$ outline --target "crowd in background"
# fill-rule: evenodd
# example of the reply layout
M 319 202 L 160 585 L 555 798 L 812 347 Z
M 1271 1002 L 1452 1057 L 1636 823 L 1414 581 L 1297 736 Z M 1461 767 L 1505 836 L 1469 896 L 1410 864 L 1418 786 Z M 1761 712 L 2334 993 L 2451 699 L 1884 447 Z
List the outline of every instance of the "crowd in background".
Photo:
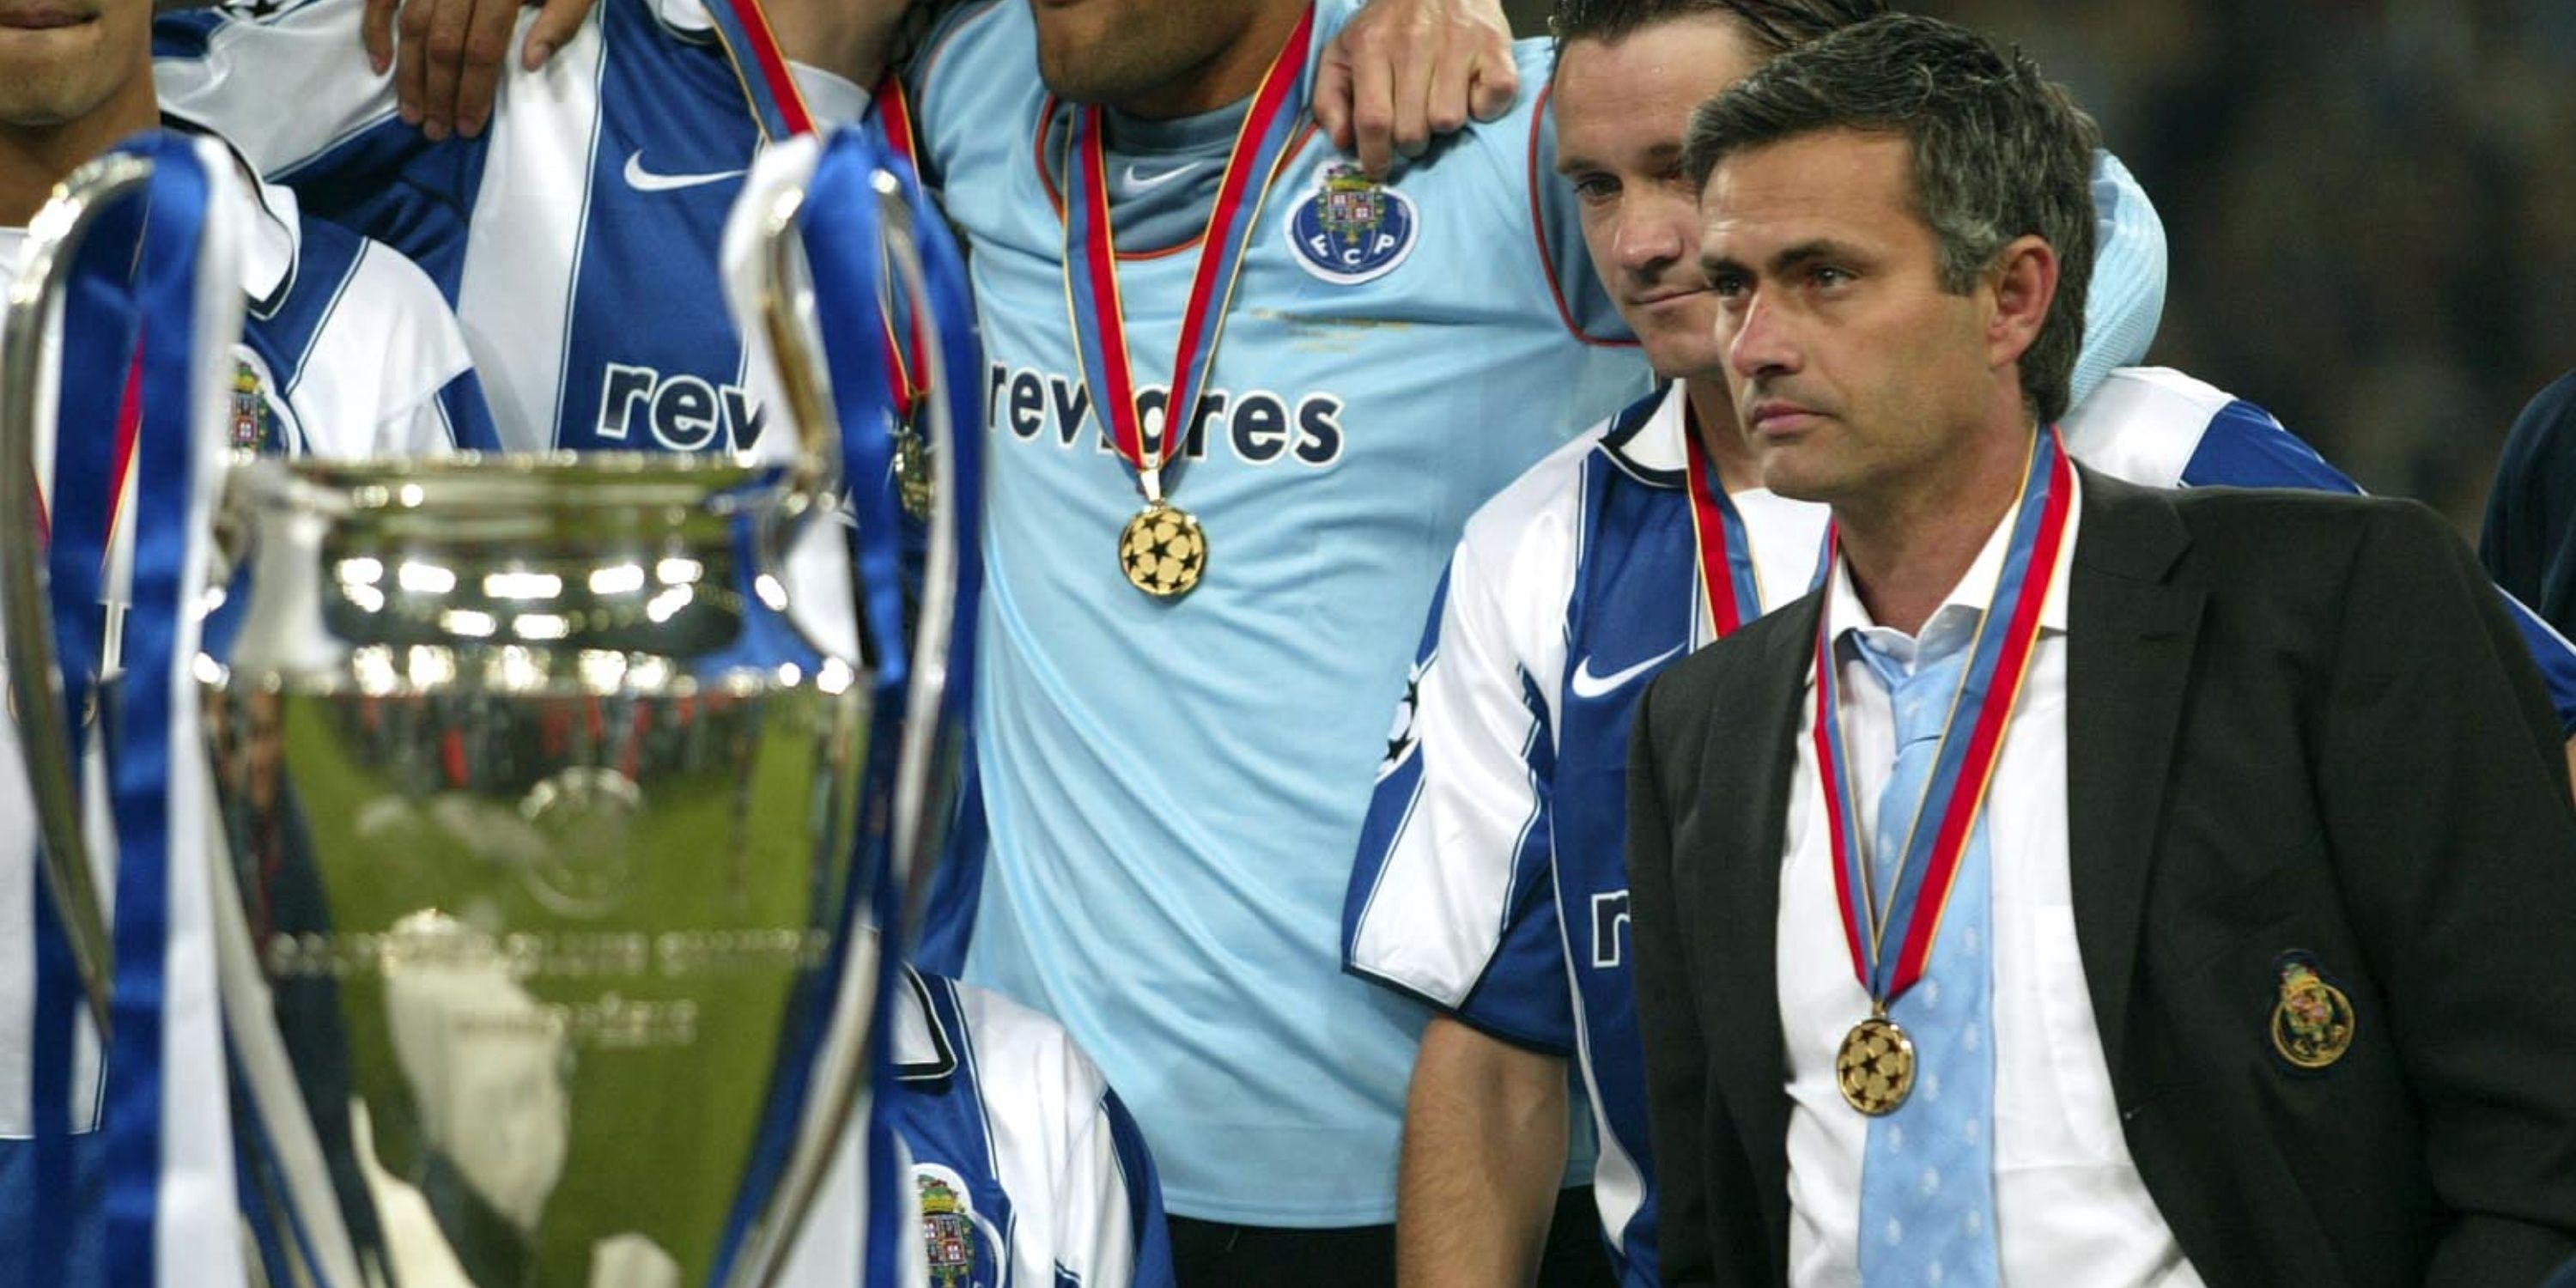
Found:
M 2021 44 L 2087 107 L 2158 205 L 2170 239 L 2170 295 L 2150 361 L 2180 368 L 2257 401 L 2369 489 L 2426 500 L 2472 533 L 2513 413 L 2576 360 L 2576 152 L 2576 10 L 2561 0 L 2169 0 L 2148 4 L 2043 0 L 1906 0 L 1902 7 L 1960 22 Z M 1517 31 L 1544 31 L 1544 0 L 1511 0 Z

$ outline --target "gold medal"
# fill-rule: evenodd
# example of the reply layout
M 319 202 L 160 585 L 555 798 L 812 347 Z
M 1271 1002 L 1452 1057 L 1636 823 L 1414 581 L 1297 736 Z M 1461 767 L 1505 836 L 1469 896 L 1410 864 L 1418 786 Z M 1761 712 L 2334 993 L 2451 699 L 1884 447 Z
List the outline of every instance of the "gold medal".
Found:
M 1845 1101 L 1862 1114 L 1875 1117 L 1892 1113 L 1908 1099 L 1915 1079 L 1916 1057 L 1913 1041 L 1901 1027 L 1881 1014 L 1874 1014 L 1853 1026 L 1841 1043 L 1836 1060 L 1838 1087 Z
M 1147 594 L 1164 600 L 1184 596 L 1198 584 L 1207 562 L 1207 543 L 1197 519 L 1186 511 L 1158 498 L 1126 523 L 1119 539 L 1119 561 L 1128 581 Z
M 898 424 L 894 435 L 893 472 L 899 501 L 905 513 L 916 521 L 926 520 L 930 512 L 933 490 L 929 444 L 917 427 L 906 421 Z

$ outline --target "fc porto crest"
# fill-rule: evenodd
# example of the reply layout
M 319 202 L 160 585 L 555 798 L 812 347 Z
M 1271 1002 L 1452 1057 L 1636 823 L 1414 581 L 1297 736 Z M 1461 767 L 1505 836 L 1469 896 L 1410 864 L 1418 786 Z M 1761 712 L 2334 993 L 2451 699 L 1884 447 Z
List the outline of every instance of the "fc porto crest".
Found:
M 256 452 L 270 450 L 276 446 L 275 421 L 267 396 L 268 383 L 265 372 L 256 355 L 245 349 L 235 349 L 235 371 L 229 388 L 228 411 L 228 443 L 233 449 Z
M 972 1199 L 962 1179 L 948 1169 L 924 1163 L 914 1169 L 929 1279 L 934 1288 L 965 1288 L 979 1282 L 976 1277 L 978 1250 Z
M 2278 1055 L 2298 1070 L 2323 1070 L 2340 1060 L 2352 1046 L 2358 1024 L 2347 995 L 2324 975 L 2312 956 L 2303 952 L 2287 952 L 2277 958 L 2278 993 L 2270 1024 L 2271 1041 Z
M 1310 274 L 1333 284 L 1353 285 L 1374 280 L 1403 264 L 1419 237 L 1418 213 L 1409 196 L 1366 176 L 1357 166 L 1338 162 L 1323 168 L 1313 189 L 1285 223 L 1285 230 L 1300 263 Z

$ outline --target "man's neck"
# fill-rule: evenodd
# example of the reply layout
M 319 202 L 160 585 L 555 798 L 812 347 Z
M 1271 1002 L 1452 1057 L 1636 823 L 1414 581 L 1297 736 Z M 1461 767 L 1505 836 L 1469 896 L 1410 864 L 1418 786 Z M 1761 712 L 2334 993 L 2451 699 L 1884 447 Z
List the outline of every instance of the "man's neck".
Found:
M 1690 425 L 1717 472 L 1721 489 L 1731 494 L 1760 487 L 1760 473 L 1743 436 L 1730 393 L 1722 378 L 1683 380 L 1684 392 L 1690 412 Z
M 53 126 L 27 127 L 0 125 L 0 227 L 25 227 L 51 194 L 51 189 L 78 167 L 132 134 L 155 127 L 160 122 L 148 75 L 141 78 L 141 94 L 123 94 L 98 110 L 75 121 Z
M 1983 433 L 1940 468 L 1925 471 L 1889 496 L 1838 500 L 1833 507 L 1839 543 L 1856 591 L 1875 623 L 1916 635 L 1966 573 L 2020 493 L 2027 464 L 2031 429 L 2019 434 Z
M 1308 5 L 1308 0 L 1274 0 L 1263 5 L 1219 52 L 1165 86 L 1111 106 L 1133 116 L 1150 120 L 1165 120 L 1208 112 L 1252 97 Z

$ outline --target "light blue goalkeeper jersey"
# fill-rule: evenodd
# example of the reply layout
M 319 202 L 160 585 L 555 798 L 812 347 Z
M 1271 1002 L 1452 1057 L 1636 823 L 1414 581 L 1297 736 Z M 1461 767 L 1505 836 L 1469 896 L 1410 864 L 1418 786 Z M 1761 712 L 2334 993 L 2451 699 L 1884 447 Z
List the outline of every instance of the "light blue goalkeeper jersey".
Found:
M 1533 217 L 1552 177 L 1541 95 L 1450 140 L 1378 191 L 1326 181 L 1343 158 L 1317 133 L 1297 143 L 1259 217 L 1173 497 L 1206 525 L 1207 578 L 1177 603 L 1147 599 L 1123 578 L 1115 541 L 1139 500 L 1085 389 L 1069 326 L 1058 205 L 1064 119 L 1039 83 L 1029 7 L 1004 0 L 972 8 L 933 43 L 916 73 L 923 154 L 970 246 L 988 370 L 986 581 L 975 719 L 992 852 L 966 975 L 1057 1016 L 1101 1065 L 1150 1138 L 1174 1213 L 1256 1224 L 1329 1227 L 1390 1220 L 1403 1095 L 1424 1010 L 1338 970 L 1339 905 L 1391 702 L 1447 554 L 1474 508 L 1570 435 L 1647 389 L 1635 350 L 1583 339 L 1556 285 L 1582 258 L 1573 221 Z M 1122 258 L 1118 271 L 1149 425 L 1157 419 L 1196 251 Z M 1113 165 L 1112 189 L 1149 187 L 1163 171 Z M 1519 50 L 1526 85 L 1545 83 L 1544 45 Z M 1327 41 L 1352 6 L 1326 4 L 1314 39 Z

